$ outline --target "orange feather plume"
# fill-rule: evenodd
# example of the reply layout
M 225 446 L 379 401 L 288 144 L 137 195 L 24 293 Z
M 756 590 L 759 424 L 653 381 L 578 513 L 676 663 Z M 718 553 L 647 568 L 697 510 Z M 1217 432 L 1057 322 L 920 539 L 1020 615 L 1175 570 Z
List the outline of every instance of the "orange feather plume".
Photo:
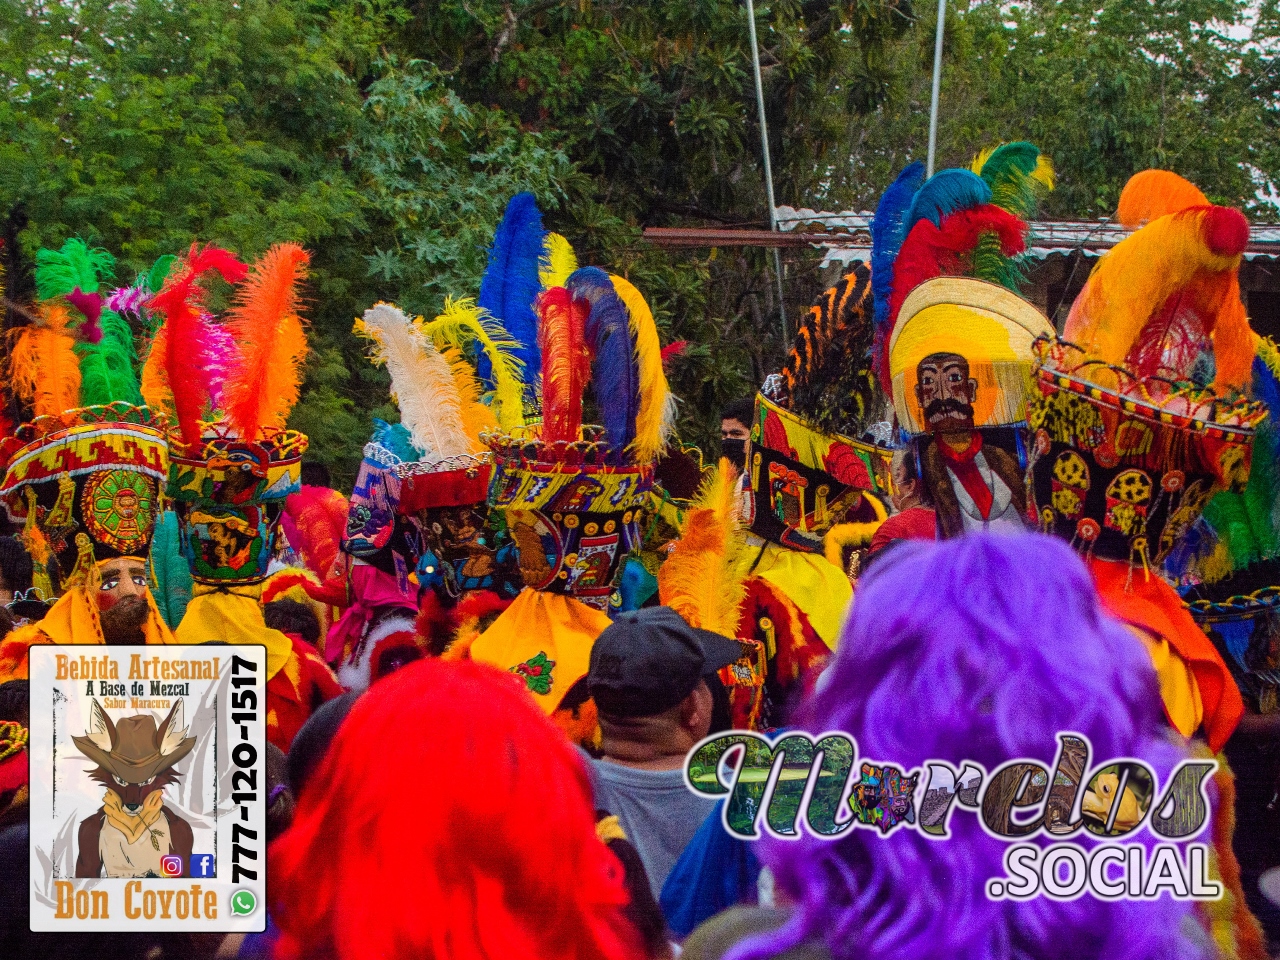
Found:
M 252 268 L 238 295 L 227 324 L 240 352 L 239 361 L 228 377 L 222 393 L 226 417 L 242 439 L 259 440 L 267 430 L 282 429 L 298 398 L 301 380 L 301 367 L 308 349 L 304 324 L 299 314 L 299 283 L 305 277 L 310 255 L 296 243 L 274 245 Z
M 1196 187 L 1165 171 L 1148 171 L 1134 177 L 1121 195 L 1122 218 L 1157 217 L 1113 248 L 1098 262 L 1071 310 L 1063 334 L 1094 357 L 1111 364 L 1129 366 L 1140 378 L 1157 373 L 1182 380 L 1190 370 L 1158 368 L 1170 345 L 1199 331 L 1211 338 L 1215 362 L 1214 390 L 1221 395 L 1242 388 L 1249 380 L 1254 344 L 1239 291 L 1238 270 L 1249 235 L 1248 221 L 1237 210 L 1208 204 Z
M 1180 212 L 1190 207 L 1210 205 L 1207 197 L 1194 185 L 1180 176 L 1169 171 L 1151 169 L 1140 172 L 1131 177 L 1122 192 L 1117 210 L 1117 218 L 1124 227 L 1133 229 L 1167 215 Z
M 19 399 L 32 405 L 34 416 L 57 415 L 79 406 L 81 375 L 74 349 L 75 339 L 70 329 L 70 316 L 67 306 L 50 301 L 39 308 L 40 322 L 14 330 L 10 366 L 13 388 Z

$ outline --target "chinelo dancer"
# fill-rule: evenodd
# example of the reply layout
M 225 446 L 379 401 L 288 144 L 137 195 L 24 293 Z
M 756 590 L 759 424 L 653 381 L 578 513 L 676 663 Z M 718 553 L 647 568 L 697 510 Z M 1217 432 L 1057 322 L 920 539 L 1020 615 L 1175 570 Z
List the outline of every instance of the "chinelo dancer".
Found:
M 1193 184 L 1165 170 L 1135 174 L 1121 193 L 1117 219 L 1136 231 L 1101 258 L 1072 307 L 1062 337 L 1038 340 L 1035 382 L 1028 405 L 1028 422 L 1033 433 L 1028 480 L 1028 519 L 1071 543 L 1085 558 L 1104 606 L 1140 640 L 1157 675 L 1164 712 L 1170 725 L 1208 754 L 1218 754 L 1241 721 L 1245 706 L 1229 668 L 1162 573 L 1178 578 L 1191 554 L 1178 548 L 1215 493 L 1245 489 L 1257 425 L 1267 416 L 1265 406 L 1250 397 L 1251 370 L 1259 343 L 1248 325 L 1238 285 L 1238 271 L 1249 228 L 1239 211 L 1211 204 Z M 1230 894 L 1213 906 L 1215 937 L 1228 956 L 1263 956 L 1256 922 L 1245 906 L 1227 820 L 1215 832 L 1216 864 Z M 1220 755 L 1220 789 L 1231 790 L 1231 775 Z
M 195 246 L 173 270 L 152 306 L 166 318 L 153 339 L 143 375 L 143 390 L 153 404 L 172 410 L 177 423 L 168 489 L 177 511 L 183 549 L 195 583 L 192 599 L 175 633 L 176 643 L 263 644 L 267 649 L 267 736 L 284 751 L 316 705 L 343 692 L 319 654 L 299 638 L 267 627 L 260 601 L 278 539 L 284 500 L 298 489 L 307 436 L 285 429 L 285 422 L 299 395 L 300 368 L 308 347 L 298 304 L 298 286 L 305 275 L 308 254 L 295 244 L 272 246 L 251 268 L 223 249 Z M 236 286 L 233 307 L 220 325 L 204 309 L 206 292 L 200 281 L 211 270 Z M 215 328 L 231 335 L 225 339 L 212 332 Z
M 402 423 L 380 424 L 366 450 L 352 498 L 343 550 L 355 558 L 351 573 L 352 604 L 329 635 L 328 657 L 339 664 L 339 678 L 348 689 L 363 689 L 398 664 L 442 651 L 450 644 L 454 608 L 478 591 L 503 599 L 516 572 L 500 533 L 488 523 L 487 499 L 493 460 L 480 437 L 501 427 L 516 428 L 523 422 L 522 385 L 511 339 L 471 301 L 450 302 L 435 321 L 413 320 L 394 305 L 380 303 L 365 312 L 355 331 L 371 340 L 373 361 L 388 368 Z M 497 386 L 487 398 L 464 351 L 475 346 L 487 362 Z
M 585 677 L 594 640 L 609 625 L 608 609 L 623 559 L 639 545 L 655 459 L 665 447 L 673 425 L 674 405 L 663 370 L 657 330 L 645 299 L 629 282 L 595 267 L 584 267 L 538 297 L 537 334 L 541 369 L 540 419 L 489 439 L 496 459 L 491 503 L 502 512 L 515 548 L 525 589 L 470 646 L 470 656 L 516 673 L 548 714 L 563 707 L 569 724 L 586 696 L 573 689 Z M 591 396 L 602 423 L 594 425 L 583 423 L 584 400 Z M 593 736 L 595 724 L 587 718 L 576 735 Z
M 166 420 L 143 404 L 133 366 L 135 351 L 129 325 L 106 305 L 100 284 L 113 268 L 112 256 L 73 238 L 59 250 L 41 250 L 37 257 L 36 286 L 41 299 L 29 324 L 16 331 L 9 368 L 18 397 L 29 404 L 34 417 L 0 446 L 7 469 L 0 492 L 11 517 L 22 525 L 21 539 L 34 564 L 34 589 L 45 599 L 59 598 L 41 621 L 15 630 L 0 646 L 0 681 L 27 676 L 27 648 L 34 643 L 79 644 L 165 643 L 173 640 L 148 586 L 148 557 L 169 466 Z

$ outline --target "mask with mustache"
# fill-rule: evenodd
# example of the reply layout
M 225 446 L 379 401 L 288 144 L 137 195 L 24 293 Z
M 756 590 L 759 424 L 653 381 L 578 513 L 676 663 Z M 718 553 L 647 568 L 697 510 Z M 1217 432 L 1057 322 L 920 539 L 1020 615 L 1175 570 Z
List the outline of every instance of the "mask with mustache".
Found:
M 932 401 L 924 410 L 926 421 L 931 421 L 937 416 L 947 413 L 951 413 L 963 418 L 972 420 L 974 413 L 974 409 L 972 405 L 953 399 L 948 398 Z

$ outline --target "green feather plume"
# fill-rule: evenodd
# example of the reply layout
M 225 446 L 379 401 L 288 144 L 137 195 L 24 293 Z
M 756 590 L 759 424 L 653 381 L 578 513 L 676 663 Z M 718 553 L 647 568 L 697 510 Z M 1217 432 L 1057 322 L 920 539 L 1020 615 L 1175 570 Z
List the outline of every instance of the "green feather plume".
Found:
M 1041 198 L 1054 187 L 1054 173 L 1051 161 L 1033 144 L 1023 141 L 999 145 L 998 147 L 981 152 L 971 167 L 972 172 L 979 174 L 992 190 L 991 203 L 1025 220 L 1034 218 Z
M 143 402 L 135 369 L 136 356 L 132 332 L 127 322 L 116 313 L 104 308 L 99 319 L 102 335 L 101 340 L 96 344 L 78 341 L 74 348 L 80 363 L 81 375 L 81 404 L 87 406 L 122 401 L 137 405 Z
M 78 287 L 83 293 L 98 293 L 100 279 L 114 276 L 115 259 L 108 251 L 98 248 L 91 249 L 79 238 L 71 238 L 65 242 L 59 251 L 44 249 L 37 252 L 35 277 L 38 297 L 42 300 L 49 300 L 69 294 Z
M 97 344 L 77 339 L 74 348 L 81 370 L 80 404 L 84 406 L 107 404 L 118 400 L 141 405 L 142 400 L 135 368 L 137 360 L 131 329 L 124 319 L 104 306 L 98 321 L 103 335 Z M 80 239 L 73 238 L 66 241 L 60 250 L 41 250 L 37 253 L 35 277 L 38 297 L 42 300 L 51 300 L 68 295 L 77 289 L 86 294 L 98 293 L 102 279 L 114 276 L 115 261 L 110 253 L 102 249 L 90 248 Z
M 1214 530 L 1230 557 L 1232 570 L 1243 570 L 1252 563 L 1280 556 L 1280 534 L 1277 530 L 1277 514 L 1280 510 L 1280 474 L 1275 457 L 1270 453 L 1276 449 L 1275 427 L 1268 419 L 1257 426 L 1255 436 L 1255 450 L 1246 487 L 1242 493 L 1221 492 L 1211 499 L 1204 512 L 1204 518 Z

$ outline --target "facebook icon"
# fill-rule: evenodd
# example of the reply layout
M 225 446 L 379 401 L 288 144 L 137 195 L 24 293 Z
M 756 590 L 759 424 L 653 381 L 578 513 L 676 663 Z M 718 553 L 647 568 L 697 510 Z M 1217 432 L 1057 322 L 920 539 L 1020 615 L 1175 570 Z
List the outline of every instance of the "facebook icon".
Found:
M 190 858 L 190 875 L 194 878 L 212 878 L 216 876 L 215 863 L 215 856 L 207 854 L 192 854 Z

